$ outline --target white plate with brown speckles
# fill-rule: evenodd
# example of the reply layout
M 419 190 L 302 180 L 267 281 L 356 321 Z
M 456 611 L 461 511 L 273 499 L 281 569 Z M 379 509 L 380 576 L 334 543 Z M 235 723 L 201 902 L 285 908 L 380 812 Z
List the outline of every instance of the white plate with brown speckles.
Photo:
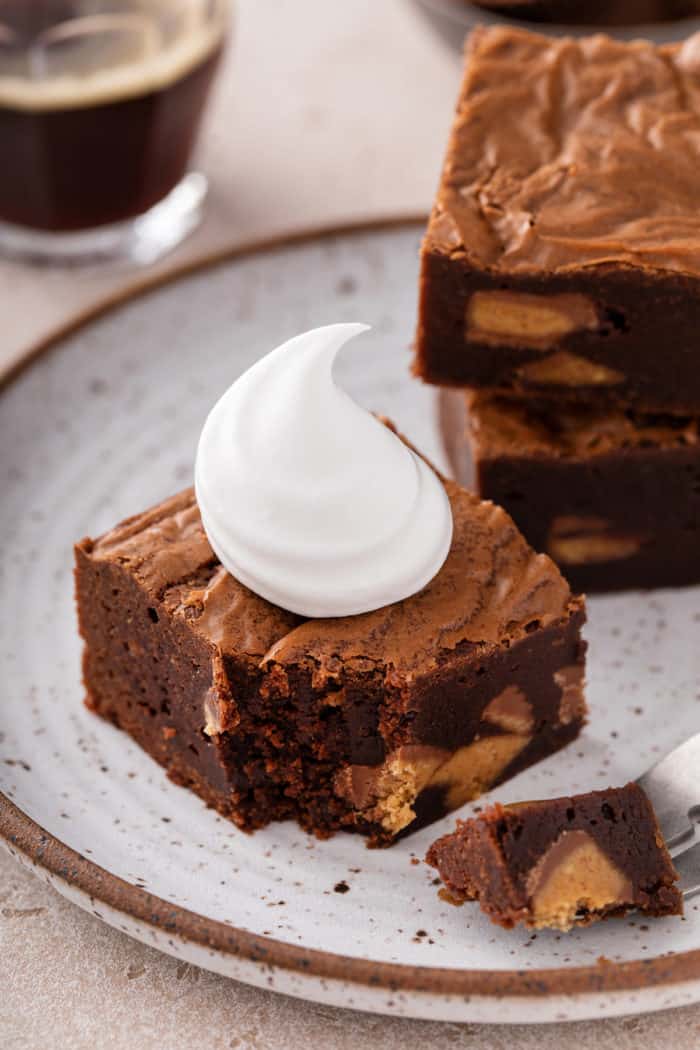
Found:
M 83 709 L 72 580 L 72 545 L 189 483 L 197 436 L 207 410 L 228 384 L 263 352 L 310 326 L 341 320 L 367 320 L 374 330 L 339 358 L 338 379 L 362 404 L 389 415 L 429 455 L 442 462 L 435 422 L 434 392 L 409 377 L 409 350 L 415 314 L 419 226 L 397 224 L 327 234 L 245 252 L 145 293 L 100 316 L 35 357 L 0 391 L 0 516 L 2 591 L 0 626 L 0 833 L 6 846 L 70 898 L 127 933 L 191 962 L 244 981 L 315 1000 L 387 1013 L 470 1021 L 544 1021 L 644 1011 L 700 1000 L 700 910 L 691 900 L 685 919 L 609 921 L 568 935 L 503 931 L 489 923 L 474 904 L 454 909 L 438 897 L 431 870 L 421 862 L 430 841 L 453 826 L 453 815 L 386 850 L 369 851 L 358 837 L 344 834 L 319 843 L 291 824 L 274 825 L 250 837 L 205 808 L 195 795 L 175 786 L 130 740 Z M 493 792 L 501 801 L 551 796 L 626 782 L 697 729 L 700 722 L 700 588 L 599 598 L 589 601 L 589 726 L 578 742 Z

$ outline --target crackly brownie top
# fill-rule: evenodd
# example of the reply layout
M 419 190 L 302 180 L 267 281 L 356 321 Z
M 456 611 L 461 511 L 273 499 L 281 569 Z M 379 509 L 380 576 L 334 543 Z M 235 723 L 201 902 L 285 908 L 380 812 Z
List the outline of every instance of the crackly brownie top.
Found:
M 448 558 L 435 578 L 416 595 L 372 612 L 350 617 L 308 620 L 282 610 L 257 596 L 229 575 L 215 558 L 204 532 L 192 490 L 187 490 L 142 515 L 127 520 L 88 547 L 95 559 L 119 561 L 173 615 L 188 620 L 193 628 L 228 654 L 246 654 L 260 661 L 272 660 L 289 665 L 310 658 L 323 667 L 332 667 L 338 660 L 371 661 L 405 672 L 428 670 L 445 650 L 454 650 L 461 642 L 494 643 L 520 636 L 535 623 L 545 625 L 567 615 L 572 601 L 570 589 L 550 558 L 532 551 L 508 515 L 490 502 L 483 502 L 451 482 L 445 482 L 454 518 L 453 540 Z
M 208 639 L 226 651 L 262 657 L 271 645 L 300 622 L 300 618 L 271 604 L 253 593 L 226 572 L 215 557 L 203 529 L 193 490 L 188 489 L 140 515 L 127 519 L 96 541 L 92 547 L 92 556 L 100 560 L 112 560 L 121 564 L 136 577 L 155 602 L 162 602 L 172 614 L 192 621 Z
M 466 399 L 470 429 L 479 447 L 479 454 L 485 458 L 537 456 L 571 459 L 588 458 L 631 449 L 666 450 L 700 445 L 700 417 L 673 416 L 635 412 L 618 407 L 595 409 L 585 405 L 525 406 L 520 402 L 487 394 L 467 394 Z
M 472 265 L 503 272 L 559 271 L 595 264 L 622 264 L 700 274 L 700 214 L 698 207 L 700 148 L 700 33 L 680 44 L 658 47 L 646 41 L 619 42 L 602 35 L 576 39 L 553 39 L 515 28 L 482 26 L 472 33 L 468 41 L 466 72 L 439 190 L 426 241 L 427 249 L 449 254 L 462 253 Z

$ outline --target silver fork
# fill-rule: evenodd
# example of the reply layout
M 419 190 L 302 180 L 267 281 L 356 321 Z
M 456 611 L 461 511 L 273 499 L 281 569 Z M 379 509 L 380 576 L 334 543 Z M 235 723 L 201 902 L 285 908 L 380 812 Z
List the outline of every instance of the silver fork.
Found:
M 700 891 L 700 841 L 690 844 L 695 834 L 694 819 L 700 818 L 700 732 L 669 753 L 636 781 L 648 797 L 655 811 L 659 825 L 680 877 L 679 887 L 686 899 Z

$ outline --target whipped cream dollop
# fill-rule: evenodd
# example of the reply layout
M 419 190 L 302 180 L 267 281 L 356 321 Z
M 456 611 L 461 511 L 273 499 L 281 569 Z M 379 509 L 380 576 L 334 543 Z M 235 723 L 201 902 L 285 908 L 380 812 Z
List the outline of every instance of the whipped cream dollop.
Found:
M 386 426 L 351 399 L 333 380 L 333 362 L 342 345 L 368 328 L 361 324 L 336 324 L 303 333 L 269 353 L 233 383 L 211 411 L 201 433 L 195 467 L 195 490 L 204 527 L 212 548 L 226 569 L 254 592 L 280 607 L 307 617 L 334 617 L 364 613 L 405 598 L 422 589 L 438 572 L 448 554 L 452 533 L 452 515 L 445 489 L 433 470 Z

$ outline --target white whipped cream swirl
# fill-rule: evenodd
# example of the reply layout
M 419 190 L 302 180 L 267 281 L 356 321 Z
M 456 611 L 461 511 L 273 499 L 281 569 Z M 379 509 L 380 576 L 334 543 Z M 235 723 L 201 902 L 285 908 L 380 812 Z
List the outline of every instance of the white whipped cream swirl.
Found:
M 196 496 L 210 545 L 226 569 L 254 592 L 283 608 L 307 617 L 334 617 L 364 613 L 405 598 L 422 589 L 437 573 L 447 556 L 452 536 L 452 516 L 445 489 L 433 470 L 390 430 L 334 383 L 332 369 L 337 352 L 350 338 L 368 329 L 362 324 L 335 324 L 300 334 L 259 360 L 228 389 L 208 415 L 199 441 L 195 471 Z

